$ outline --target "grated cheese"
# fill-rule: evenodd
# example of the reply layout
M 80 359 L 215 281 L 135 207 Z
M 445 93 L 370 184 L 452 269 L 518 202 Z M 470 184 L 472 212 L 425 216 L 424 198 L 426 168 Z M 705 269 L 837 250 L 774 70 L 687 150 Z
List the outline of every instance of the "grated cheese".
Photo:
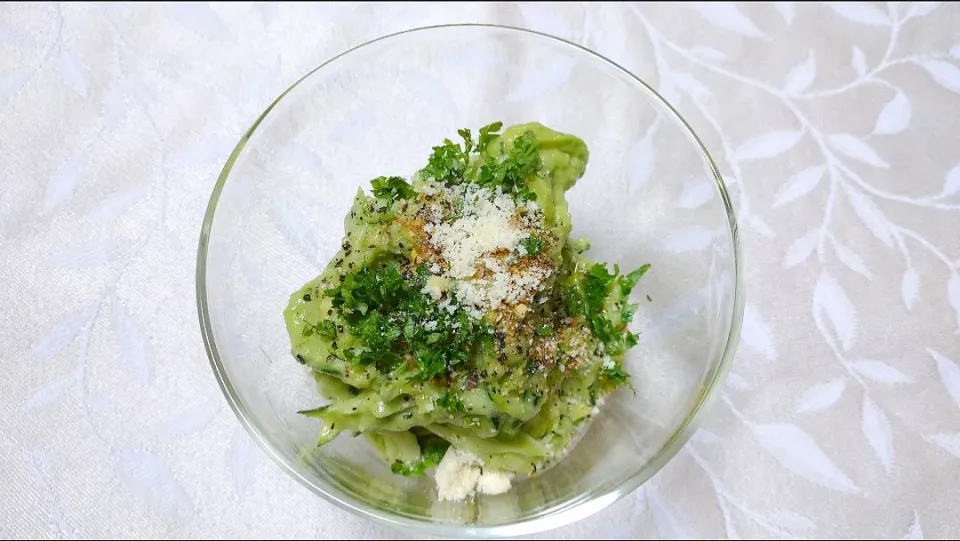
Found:
M 426 281 L 422 292 L 430 295 L 434 300 L 438 300 L 442 297 L 443 293 L 450 288 L 450 284 L 448 280 L 444 278 L 436 276 L 430 276 Z
M 520 241 L 533 235 L 543 237 L 542 219 L 533 213 L 538 207 L 524 203 L 520 205 L 498 188 L 493 190 L 472 184 L 448 186 L 437 183 L 431 185 L 431 193 L 438 195 L 429 206 L 431 223 L 427 223 L 423 229 L 430 245 L 442 259 L 445 265 L 432 260 L 429 270 L 434 275 L 456 280 L 452 287 L 438 291 L 432 288 L 428 292 L 439 301 L 441 293 L 449 289 L 460 303 L 471 308 L 470 314 L 480 318 L 485 311 L 498 309 L 502 304 L 530 304 L 537 293 L 544 289 L 553 274 L 552 266 L 542 260 L 526 259 L 524 266 L 516 267 L 521 258 L 529 254 Z M 456 214 L 444 215 L 445 209 L 457 209 Z M 525 312 L 516 312 L 522 318 Z
M 505 493 L 511 489 L 511 478 L 509 474 L 497 471 L 484 470 L 479 477 L 476 490 L 480 493 L 485 494 L 492 495 Z
M 443 257 L 450 266 L 449 276 L 462 279 L 473 277 L 476 272 L 477 261 L 490 252 L 502 249 L 513 251 L 521 239 L 527 237 L 526 233 L 511 224 L 511 219 L 516 212 L 516 205 L 510 197 L 481 188 L 477 188 L 470 191 L 487 193 L 468 193 L 464 206 L 463 215 L 458 220 L 437 225 L 431 231 L 430 243 L 440 250 Z
M 478 492 L 485 494 L 498 494 L 506 492 L 511 489 L 511 476 L 506 473 L 483 468 L 483 460 L 472 453 L 451 447 L 446 453 L 438 466 L 434 477 L 438 487 L 438 496 L 440 500 L 461 501 L 472 497 Z

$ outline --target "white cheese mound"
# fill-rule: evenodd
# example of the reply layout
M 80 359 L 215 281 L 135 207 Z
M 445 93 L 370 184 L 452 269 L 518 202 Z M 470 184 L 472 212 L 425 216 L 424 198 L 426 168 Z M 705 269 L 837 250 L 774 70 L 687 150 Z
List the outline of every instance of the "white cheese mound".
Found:
M 501 303 L 506 302 L 511 304 L 525 301 L 537 291 L 549 274 L 545 269 L 531 268 L 521 272 L 513 273 L 503 270 L 485 278 L 458 282 L 456 289 L 457 298 L 461 303 L 486 308 L 496 309 Z
M 430 242 L 434 246 L 439 249 L 444 259 L 450 267 L 446 274 L 453 278 L 463 279 L 472 277 L 476 274 L 478 262 L 488 253 L 502 249 L 514 251 L 519 241 L 529 235 L 511 223 L 511 219 L 517 212 L 516 204 L 509 196 L 481 188 L 466 190 L 464 197 L 463 215 L 455 221 L 436 225 L 432 228 Z
M 526 251 L 520 241 L 537 233 L 528 210 L 519 208 L 514 200 L 500 191 L 471 185 L 444 186 L 438 185 L 433 189 L 449 203 L 459 205 L 459 215 L 455 220 L 426 225 L 424 229 L 428 236 L 428 241 L 440 254 L 447 265 L 445 272 L 439 273 L 440 265 L 433 264 L 431 272 L 457 281 L 453 291 L 459 303 L 476 308 L 478 312 L 498 309 L 502 303 L 513 304 L 530 302 L 535 293 L 541 290 L 552 273 L 552 269 L 529 265 L 522 270 L 511 270 L 508 265 L 516 259 L 515 252 L 525 257 Z M 442 215 L 430 218 L 442 221 Z M 429 291 L 437 298 L 438 290 Z M 435 202 L 431 208 L 441 206 Z
M 511 488 L 511 476 L 505 473 L 483 469 L 483 461 L 472 453 L 450 447 L 437 467 L 435 478 L 438 489 L 438 496 L 440 500 L 460 501 L 470 498 L 478 492 L 485 494 L 498 494 L 506 492 Z
M 485 470 L 478 479 L 476 488 L 477 492 L 484 494 L 493 495 L 505 493 L 509 491 L 512 487 L 510 475 L 506 473 L 497 471 L 489 471 Z
M 448 280 L 437 276 L 430 276 L 427 280 L 422 292 L 430 295 L 435 300 L 439 300 L 442 296 L 444 292 L 448 290 L 450 285 Z

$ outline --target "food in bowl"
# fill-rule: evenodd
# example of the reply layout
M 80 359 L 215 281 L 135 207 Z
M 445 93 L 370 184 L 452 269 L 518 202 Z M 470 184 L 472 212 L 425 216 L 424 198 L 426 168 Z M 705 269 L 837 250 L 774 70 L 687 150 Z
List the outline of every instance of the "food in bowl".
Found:
M 585 173 L 589 152 L 583 140 L 533 122 L 503 129 L 500 121 L 480 128 L 475 140 L 470 130 L 459 130 L 460 144 L 447 140 L 434 148 L 426 166 L 408 180 L 397 176 L 373 178 L 371 196 L 359 190 L 346 218 L 343 245 L 322 273 L 292 295 L 284 315 L 295 359 L 310 368 L 326 405 L 299 412 L 321 421 L 319 446 L 344 433 L 368 437 L 397 475 L 422 476 L 434 467 L 440 500 L 462 500 L 478 492 L 492 494 L 508 491 L 514 475 L 532 475 L 560 459 L 600 408 L 604 397 L 630 382 L 622 363 L 625 352 L 637 343 L 637 336 L 627 328 L 637 307 L 627 297 L 650 265 L 626 273 L 586 259 L 587 239 L 568 240 L 572 225 L 564 195 Z

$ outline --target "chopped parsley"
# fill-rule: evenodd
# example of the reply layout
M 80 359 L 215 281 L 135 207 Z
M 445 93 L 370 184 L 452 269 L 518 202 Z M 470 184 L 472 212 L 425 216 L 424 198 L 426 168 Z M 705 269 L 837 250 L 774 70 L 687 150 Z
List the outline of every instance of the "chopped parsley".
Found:
M 534 256 L 540 253 L 543 248 L 543 241 L 540 237 L 533 236 L 521 239 L 519 243 L 525 253 L 522 255 L 530 256 Z
M 475 144 L 470 129 L 457 130 L 463 142 L 458 144 L 448 139 L 441 145 L 433 147 L 427 166 L 421 172 L 424 177 L 449 184 L 457 184 L 463 182 L 474 182 L 479 185 L 491 188 L 499 187 L 505 193 L 514 195 L 522 200 L 536 200 L 536 195 L 525 183 L 526 178 L 542 170 L 542 162 L 538 149 L 538 142 L 533 132 L 527 132 L 514 139 L 512 147 L 504 149 L 504 156 L 489 156 L 490 145 L 500 137 L 501 121 L 480 128 L 478 138 Z
M 549 336 L 553 335 L 554 331 L 552 327 L 548 325 L 542 325 L 538 327 L 535 331 L 538 336 Z
M 580 282 L 580 287 L 573 287 L 567 290 L 564 295 L 565 307 L 571 316 L 584 316 L 591 333 L 602 343 L 608 355 L 621 355 L 638 343 L 638 336 L 626 328 L 639 307 L 635 304 L 626 303 L 626 299 L 636 284 L 651 266 L 646 264 L 626 275 L 620 275 L 619 268 L 615 265 L 612 274 L 604 263 L 595 263 L 585 271 Z M 608 375 L 607 379 L 615 385 L 627 380 L 628 374 L 618 368 L 618 373 Z M 610 308 L 609 298 L 615 287 L 619 287 L 619 300 Z M 614 322 L 609 316 L 609 309 L 618 310 L 618 323 Z
M 398 304 L 403 293 L 404 281 L 398 267 L 394 265 L 387 265 L 374 270 L 366 266 L 354 273 L 347 274 L 340 285 L 334 288 L 326 290 L 326 295 L 333 298 L 333 307 L 348 317 L 364 316 L 370 309 L 391 310 Z
M 624 276 L 620 277 L 620 283 L 621 291 L 624 296 L 629 295 L 636 284 L 649 269 L 652 265 L 646 264 Z
M 447 139 L 443 145 L 433 147 L 433 151 L 428 160 L 428 164 L 422 171 L 425 177 L 442 182 L 453 184 L 461 182 L 468 167 L 469 159 L 469 153 L 462 150 L 460 146 Z
M 591 312 L 596 312 L 600 310 L 603 302 L 606 298 L 609 292 L 608 287 L 614 280 L 616 276 L 608 271 L 605 264 L 601 263 L 595 263 L 587 271 L 584 282 L 584 288 L 587 308 Z
M 465 405 L 454 393 L 446 392 L 436 400 L 436 405 L 439 407 L 451 412 L 465 412 Z
M 471 131 L 466 128 L 462 129 L 458 129 L 458 133 L 464 141 L 463 146 L 463 150 L 464 154 L 469 155 L 474 148 L 474 144 L 472 138 Z
M 355 327 L 351 331 L 362 339 L 364 345 L 348 349 L 345 354 L 352 363 L 363 365 L 377 363 L 378 368 L 382 367 L 388 369 L 399 361 L 399 357 L 393 350 L 393 344 L 401 336 L 402 331 L 396 323 L 378 311 L 372 311 Z
M 630 376 L 627 372 L 623 370 L 621 366 L 615 364 L 614 366 L 601 368 L 601 374 L 611 385 L 615 387 L 628 381 Z
M 498 136 L 497 132 L 502 128 L 503 124 L 499 121 L 490 124 L 479 129 L 479 136 L 476 149 L 478 153 L 484 153 L 490 142 Z
M 427 436 L 420 442 L 421 450 L 421 459 L 410 464 L 397 460 L 391 466 L 391 471 L 395 474 L 405 476 L 423 476 L 429 468 L 438 465 L 447 451 L 449 444 L 444 440 L 435 436 Z
M 455 367 L 468 361 L 475 348 L 490 337 L 489 326 L 484 322 L 474 318 L 458 307 L 451 313 L 442 308 L 423 292 L 426 270 L 421 267 L 406 280 L 398 263 L 391 263 L 376 267 L 364 266 L 355 272 L 346 275 L 339 286 L 325 291 L 333 300 L 333 306 L 348 324 L 350 333 L 360 338 L 362 345 L 344 350 L 344 357 L 353 364 L 364 365 L 375 363 L 379 369 L 390 370 L 406 359 L 413 370 L 416 379 L 429 379 L 444 375 Z M 426 322 L 433 322 L 428 331 Z
M 375 197 L 391 201 L 395 201 L 399 199 L 409 199 L 416 196 L 416 192 L 403 178 L 395 176 L 387 177 L 381 176 L 371 181 L 372 191 Z
M 604 263 L 596 263 L 588 269 L 583 282 L 585 315 L 592 332 L 603 344 L 608 345 L 615 340 L 613 324 L 604 314 L 603 304 L 609 293 L 609 287 L 617 276 L 608 271 Z
M 336 324 L 331 320 L 323 320 L 316 324 L 305 326 L 302 332 L 302 336 L 310 336 L 315 334 L 331 338 L 335 338 L 337 334 Z
M 318 323 L 318 328 L 319 334 L 335 339 L 337 331 L 335 323 L 331 320 L 325 320 Z
M 527 177 L 540 171 L 542 167 L 542 162 L 538 149 L 538 142 L 533 132 L 527 132 L 514 139 L 513 146 L 507 151 L 505 159 L 488 157 L 480 169 L 479 176 L 476 182 L 479 186 L 494 187 L 500 187 L 505 193 L 516 194 L 523 200 L 536 199 L 535 195 L 524 182 Z

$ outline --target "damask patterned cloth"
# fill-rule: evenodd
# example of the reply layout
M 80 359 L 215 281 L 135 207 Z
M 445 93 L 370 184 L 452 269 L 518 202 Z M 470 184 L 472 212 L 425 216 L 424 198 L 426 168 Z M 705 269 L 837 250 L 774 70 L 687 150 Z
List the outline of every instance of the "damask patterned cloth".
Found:
M 282 89 L 330 56 L 380 35 L 412 27 L 453 22 L 491 22 L 532 28 L 573 40 L 612 58 L 654 85 L 678 108 L 712 151 L 735 198 L 746 257 L 747 302 L 740 349 L 722 395 L 693 439 L 651 482 L 595 516 L 545 536 L 553 538 L 602 537 L 822 537 L 943 538 L 960 536 L 960 220 L 960 4 L 944 2 L 744 3 L 714 2 L 675 4 L 250 4 L 145 4 L 0 3 L 0 351 L 0 537 L 182 537 L 402 538 L 407 536 L 328 505 L 287 476 L 252 443 L 221 396 L 203 351 L 193 294 L 196 245 L 203 213 L 215 179 L 237 137 Z M 705 204 L 712 194 L 689 194 L 691 205 Z

